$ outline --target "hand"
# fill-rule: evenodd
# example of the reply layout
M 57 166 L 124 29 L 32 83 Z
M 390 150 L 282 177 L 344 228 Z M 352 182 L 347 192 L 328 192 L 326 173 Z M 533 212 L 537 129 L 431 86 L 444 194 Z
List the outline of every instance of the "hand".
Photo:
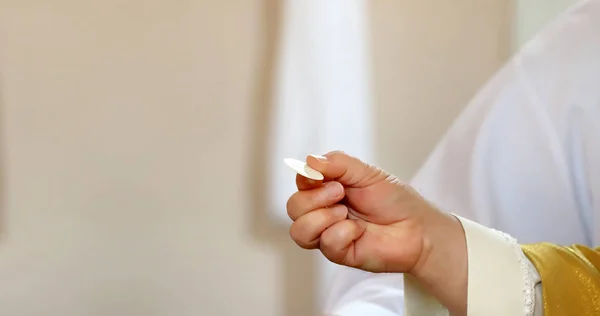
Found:
M 384 171 L 341 152 L 332 152 L 322 157 L 316 156 L 308 156 L 307 164 L 325 176 L 325 183 L 308 179 L 298 175 L 297 180 L 298 191 L 289 200 L 287 206 L 288 214 L 294 222 L 291 227 L 290 234 L 296 243 L 306 249 L 319 249 L 332 262 L 373 272 L 411 272 L 417 266 L 420 259 L 425 258 L 430 250 L 425 237 L 425 221 L 433 217 L 445 217 L 410 187 Z
M 464 233 L 460 222 L 455 218 L 438 210 L 409 186 L 404 184 L 395 177 L 376 167 L 367 164 L 342 152 L 333 152 L 322 156 L 307 156 L 307 164 L 324 175 L 324 181 L 315 181 L 298 175 L 296 181 L 299 191 L 291 196 L 287 204 L 288 215 L 294 221 L 290 229 L 291 238 L 304 249 L 319 249 L 331 262 L 372 272 L 412 273 L 425 288 L 451 310 L 462 312 L 466 305 L 466 249 Z

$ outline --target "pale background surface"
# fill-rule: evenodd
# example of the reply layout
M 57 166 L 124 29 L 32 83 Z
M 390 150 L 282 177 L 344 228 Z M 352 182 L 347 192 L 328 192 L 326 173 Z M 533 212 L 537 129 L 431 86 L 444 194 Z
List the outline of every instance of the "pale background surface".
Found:
M 1 77 L 3 242 L 0 257 L 0 315 L 14 316 L 45 315 L 180 315 L 312 315 L 314 262 L 309 253 L 298 250 L 288 238 L 287 229 L 265 221 L 261 193 L 264 150 L 264 120 L 268 99 L 277 15 L 277 0 L 188 1 L 176 0 L 83 1 L 69 0 L 0 0 L 0 71 Z M 375 102 L 377 106 L 378 164 L 404 178 L 409 178 L 456 115 L 485 80 L 504 62 L 514 45 L 511 5 L 502 0 L 408 1 L 374 0 L 371 9 L 373 40 Z
M 553 19 L 559 14 L 573 4 L 578 2 L 578 0 L 515 0 L 515 17 L 513 25 L 514 38 L 513 45 L 513 49 L 516 50 L 525 43 L 533 36 L 537 33 L 539 29 Z

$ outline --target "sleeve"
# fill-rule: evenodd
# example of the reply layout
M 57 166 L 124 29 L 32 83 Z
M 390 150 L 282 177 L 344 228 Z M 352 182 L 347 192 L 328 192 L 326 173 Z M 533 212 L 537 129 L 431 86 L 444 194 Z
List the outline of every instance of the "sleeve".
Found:
M 378 316 L 396 316 L 400 315 L 404 309 L 404 302 L 403 275 L 395 273 L 371 273 L 338 265 L 336 273 L 329 289 L 329 300 L 325 302 L 324 311 L 324 315 L 349 316 L 363 316 L 367 315 Z
M 541 310 L 536 302 L 536 287 L 540 282 L 540 278 L 536 271 L 522 251 L 516 240 L 504 233 L 491 229 L 457 216 L 464 228 L 466 237 L 468 254 L 468 316 L 499 316 L 512 315 L 535 316 L 541 315 Z M 448 315 L 448 311 L 432 297 L 421 289 L 414 279 L 406 276 L 405 283 L 405 294 L 406 316 L 429 315 Z
M 542 280 L 541 286 L 543 294 L 543 309 L 548 316 L 561 315 L 570 315 L 587 316 L 598 315 L 600 308 L 600 248 L 592 249 L 584 246 L 576 245 L 569 247 L 563 247 L 548 243 L 535 244 L 522 246 L 523 251 L 535 267 Z
M 584 162 L 594 157 L 572 145 L 576 143 L 582 144 L 597 143 L 590 137 L 574 141 L 580 133 L 573 130 L 576 126 L 585 126 L 582 121 L 567 119 L 569 109 L 550 106 L 536 102 L 538 95 L 524 84 L 528 81 L 515 65 L 511 65 L 496 80 L 495 85 L 488 87 L 474 99 L 475 103 L 464 111 L 429 157 L 411 183 L 423 196 L 444 211 L 452 212 L 486 226 L 500 230 L 518 238 L 525 243 L 548 241 L 560 244 L 590 244 L 593 234 L 588 224 L 594 211 L 590 206 L 590 169 Z M 566 137 L 570 132 L 575 136 Z
M 520 315 L 529 316 L 552 316 L 569 315 L 588 316 L 597 315 L 600 308 L 600 248 L 593 249 L 585 246 L 577 245 L 565 247 L 549 243 L 541 243 L 519 246 L 515 239 L 503 233 L 482 226 L 462 218 L 458 217 L 464 227 L 467 243 L 469 269 L 468 274 L 468 316 Z M 448 315 L 447 310 L 421 289 L 414 279 L 407 277 L 405 281 L 406 316 L 419 315 Z

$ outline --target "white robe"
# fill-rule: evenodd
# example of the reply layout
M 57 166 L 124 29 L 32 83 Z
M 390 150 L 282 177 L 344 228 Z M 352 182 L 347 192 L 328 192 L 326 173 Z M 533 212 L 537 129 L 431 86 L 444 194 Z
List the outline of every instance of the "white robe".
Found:
M 600 239 L 600 0 L 587 0 L 579 3 L 565 12 L 528 43 L 473 99 L 440 142 L 412 182 L 413 186 L 442 209 L 508 233 L 523 243 L 546 241 L 563 244 L 599 245 Z M 403 277 L 398 274 L 375 275 L 351 269 L 339 267 L 325 309 L 326 314 L 346 316 L 362 315 L 387 316 L 403 314 Z

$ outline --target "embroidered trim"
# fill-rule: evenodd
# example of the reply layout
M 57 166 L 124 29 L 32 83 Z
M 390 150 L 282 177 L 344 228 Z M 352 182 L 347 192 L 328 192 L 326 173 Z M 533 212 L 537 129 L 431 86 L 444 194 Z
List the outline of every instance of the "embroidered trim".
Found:
M 535 289 L 534 278 L 532 272 L 531 273 L 533 267 L 530 261 L 526 257 L 522 251 L 520 246 L 515 238 L 503 232 L 497 230 L 493 230 L 502 235 L 505 240 L 509 243 L 514 251 L 524 279 L 523 281 L 524 287 L 522 288 L 524 301 L 523 303 L 524 307 L 524 316 L 534 316 L 535 308 Z

